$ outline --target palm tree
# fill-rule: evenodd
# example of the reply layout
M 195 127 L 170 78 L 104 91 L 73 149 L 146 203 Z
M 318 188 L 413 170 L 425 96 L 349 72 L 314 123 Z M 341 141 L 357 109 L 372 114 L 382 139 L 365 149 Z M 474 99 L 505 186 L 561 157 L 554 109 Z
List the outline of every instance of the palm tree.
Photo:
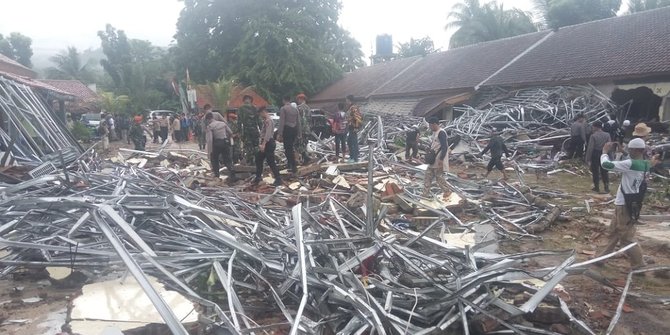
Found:
M 47 77 L 51 79 L 76 79 L 87 83 L 92 81 L 92 76 L 87 67 L 88 64 L 82 64 L 81 56 L 75 47 L 71 46 L 57 54 L 49 59 L 57 65 L 55 67 L 51 67 L 46 70 Z
M 450 39 L 450 48 L 460 47 L 472 44 L 504 38 L 537 31 L 538 27 L 534 24 L 531 15 L 516 8 L 510 9 L 505 9 L 503 5 L 493 2 L 482 4 L 477 0 L 466 0 L 453 6 L 452 10 L 448 16 L 450 20 L 445 28 L 450 29 L 457 29 Z
M 670 0 L 628 0 L 628 13 L 630 14 L 638 12 L 650 10 L 668 6 L 670 6 Z

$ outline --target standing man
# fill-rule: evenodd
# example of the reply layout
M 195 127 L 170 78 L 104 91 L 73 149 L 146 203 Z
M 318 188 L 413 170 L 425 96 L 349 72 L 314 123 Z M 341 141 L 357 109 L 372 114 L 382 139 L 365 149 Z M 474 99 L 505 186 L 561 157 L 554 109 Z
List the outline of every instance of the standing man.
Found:
M 259 111 L 263 124 L 260 133 L 260 141 L 258 153 L 255 159 L 256 165 L 256 176 L 253 182 L 255 186 L 262 180 L 263 162 L 265 160 L 270 168 L 275 179 L 273 186 L 281 186 L 281 180 L 278 168 L 275 161 L 275 153 L 276 143 L 274 139 L 274 124 L 265 107 L 260 107 Z
M 206 150 L 206 136 L 205 132 L 206 128 L 205 121 L 205 115 L 202 113 L 198 113 L 195 120 L 191 123 L 193 124 L 194 135 L 197 139 L 199 150 Z
M 335 141 L 336 159 L 338 163 L 340 159 L 340 151 L 342 154 L 342 158 L 344 159 L 346 150 L 347 124 L 347 115 L 345 111 L 344 112 L 345 104 L 341 101 L 337 106 L 338 109 L 333 118 L 332 132 L 334 133 L 335 137 Z
M 138 114 L 134 117 L 134 121 L 128 133 L 128 138 L 133 142 L 135 150 L 144 151 L 146 143 L 146 138 L 144 134 L 144 131 L 141 125 L 143 120 L 142 115 Z
M 570 152 L 570 158 L 583 158 L 584 145 L 586 142 L 586 129 L 585 118 L 583 114 L 579 114 L 574 122 L 571 126 L 570 131 L 571 131 Z
M 601 166 L 601 155 L 609 153 L 606 151 L 602 151 L 605 144 L 612 141 L 611 135 L 603 130 L 603 124 L 599 121 L 595 121 L 592 126 L 593 132 L 589 139 L 585 160 L 590 167 L 592 175 L 593 185 L 592 191 L 596 192 L 600 192 L 599 184 L 601 175 L 604 186 L 605 193 L 610 193 L 608 171 Z
M 359 107 L 353 103 L 354 96 L 349 94 L 346 98 L 347 108 L 348 108 L 347 115 L 347 121 L 349 134 L 348 135 L 348 143 L 350 152 L 350 156 L 349 163 L 354 163 L 359 161 L 359 152 L 358 133 L 362 125 L 362 116 Z
M 448 167 L 448 154 L 448 144 L 446 131 L 440 128 L 438 117 L 430 117 L 428 121 L 430 128 L 433 133 L 431 139 L 430 149 L 434 156 L 433 155 L 434 163 L 427 159 L 428 168 L 427 168 L 424 180 L 424 188 L 422 196 L 426 198 L 430 196 L 432 183 L 433 179 L 436 179 L 439 186 L 443 192 L 443 198 L 448 198 L 451 193 L 444 175 L 446 165 Z
M 233 133 L 232 157 L 233 164 L 239 163 L 241 158 L 241 151 L 242 147 L 241 142 L 241 136 L 240 138 L 241 132 L 240 125 L 238 121 L 237 114 L 231 112 L 227 114 L 227 121 Z
M 278 137 L 279 141 L 284 143 L 285 154 L 289 171 L 296 173 L 297 171 L 297 167 L 295 158 L 294 145 L 300 130 L 300 119 L 298 110 L 291 105 L 291 100 L 290 96 L 286 96 L 282 99 L 284 104 L 279 111 L 280 117 L 278 132 Z
M 311 111 L 310 107 L 306 103 L 306 95 L 302 93 L 297 95 L 296 100 L 298 105 L 297 108 L 299 113 L 300 121 L 300 125 L 298 139 L 296 145 L 296 150 L 302 157 L 303 161 L 303 165 L 308 165 L 311 160 L 307 151 L 309 140 L 311 136 L 311 130 L 310 126 L 311 116 Z
M 243 158 L 247 165 L 254 165 L 256 155 L 259 145 L 259 135 L 260 137 L 259 126 L 260 120 L 256 109 L 253 105 L 253 97 L 246 95 L 243 98 L 243 105 L 238 110 L 238 120 L 241 131 L 241 139 L 244 153 Z
M 175 115 L 174 119 L 172 122 L 172 131 L 173 139 L 176 143 L 181 141 L 181 122 L 180 117 L 179 115 Z
M 610 171 L 622 172 L 621 183 L 617 191 L 615 202 L 615 214 L 610 224 L 607 247 L 596 257 L 611 253 L 619 243 L 623 246 L 636 242 L 635 236 L 637 220 L 646 188 L 646 177 L 651 167 L 657 164 L 658 156 L 653 157 L 651 162 L 643 160 L 646 145 L 643 139 L 632 139 L 628 145 L 631 158 L 623 161 L 611 161 L 606 153 L 613 148 L 614 142 L 609 142 L 604 145 L 600 160 L 603 168 Z M 642 254 L 642 250 L 639 244 L 626 251 L 630 263 L 633 270 L 637 269 L 645 265 Z
M 228 182 L 232 183 L 237 180 L 231 161 L 230 139 L 232 138 L 232 131 L 226 123 L 225 121 L 218 121 L 214 120 L 213 113 L 208 113 L 205 118 L 206 128 L 206 135 L 207 147 L 211 148 L 210 155 L 210 161 L 213 175 L 218 179 L 220 176 L 220 165 L 221 155 L 224 164 L 228 170 L 229 174 Z
M 115 121 L 114 116 L 110 113 L 107 118 L 109 130 L 109 138 L 110 142 L 113 141 L 115 141 L 117 138 Z
M 180 119 L 181 125 L 181 137 L 182 141 L 187 142 L 189 141 L 189 137 L 190 133 L 189 134 L 191 124 L 190 120 L 185 113 L 182 113 L 181 120 Z
M 487 172 L 483 178 L 487 178 L 494 166 L 501 172 L 503 176 L 503 180 L 507 180 L 507 176 L 505 171 L 504 166 L 501 160 L 503 152 L 507 158 L 511 155 L 505 144 L 501 136 L 493 129 L 491 132 L 491 137 L 487 145 L 479 155 L 481 157 L 485 154 L 490 150 L 491 152 L 491 158 L 487 166 Z
M 164 143 L 168 138 L 169 121 L 167 117 L 167 115 L 163 115 L 161 119 L 159 121 L 160 132 L 161 142 Z
M 156 115 L 153 115 L 151 122 L 153 141 L 154 144 L 158 143 L 158 138 L 159 140 L 161 128 L 160 123 Z
M 405 160 L 409 161 L 417 157 L 418 153 L 418 149 L 419 131 L 417 125 L 413 125 L 406 133 L 406 143 L 405 156 Z M 411 150 L 411 155 L 409 154 Z
M 108 125 L 107 120 L 103 119 L 100 123 L 99 128 L 99 132 L 101 139 L 102 143 L 103 151 L 106 152 L 109 150 L 109 134 L 110 134 Z
M 126 141 L 127 145 L 131 143 L 131 140 L 128 135 L 128 132 L 131 126 L 130 117 L 126 116 L 123 116 L 119 118 L 118 123 L 118 127 L 120 131 L 120 138 L 122 141 Z

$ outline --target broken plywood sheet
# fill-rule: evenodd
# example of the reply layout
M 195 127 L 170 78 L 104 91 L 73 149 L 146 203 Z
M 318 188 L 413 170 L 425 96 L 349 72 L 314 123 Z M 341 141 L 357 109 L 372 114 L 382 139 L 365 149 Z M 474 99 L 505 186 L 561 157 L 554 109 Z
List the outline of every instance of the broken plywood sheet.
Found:
M 443 242 L 444 240 L 448 245 L 462 248 L 466 248 L 468 246 L 474 246 L 476 242 L 475 241 L 475 233 L 457 233 L 449 234 L 451 233 L 446 233 L 442 235 Z
M 446 199 L 421 199 L 420 202 L 425 205 L 432 208 L 437 209 L 448 207 L 453 207 L 459 205 L 463 199 L 458 193 L 452 192 L 450 196 Z
M 127 330 L 140 327 L 150 323 L 163 323 L 163 320 L 141 287 L 134 278 L 128 277 L 123 280 L 117 279 L 86 285 L 82 289 L 82 294 L 73 301 L 73 307 L 71 315 L 72 320 L 71 325 L 74 333 L 89 334 L 100 334 L 106 327 L 117 327 L 122 330 Z M 196 322 L 198 318 L 198 314 L 194 309 L 193 303 L 175 291 L 168 291 L 160 284 L 156 278 L 149 277 L 149 281 L 170 307 L 179 320 L 185 323 Z M 85 320 L 98 320 L 93 322 Z
M 337 185 L 345 189 L 350 189 L 351 187 L 351 186 L 343 176 L 339 175 L 340 176 L 336 176 L 332 181 L 332 183 Z

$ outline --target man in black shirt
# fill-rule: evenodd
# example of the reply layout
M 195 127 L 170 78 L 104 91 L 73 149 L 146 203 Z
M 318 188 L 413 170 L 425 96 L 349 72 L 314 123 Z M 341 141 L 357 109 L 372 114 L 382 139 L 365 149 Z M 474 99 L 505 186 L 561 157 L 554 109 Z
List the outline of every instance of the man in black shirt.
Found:
M 418 154 L 418 145 L 419 133 L 418 126 L 414 125 L 407 131 L 406 136 L 406 141 L 405 160 L 415 159 Z M 411 150 L 411 155 L 409 154 Z
M 487 178 L 494 166 L 502 173 L 504 181 L 507 177 L 505 171 L 504 166 L 501 160 L 503 153 L 504 153 L 506 157 L 510 157 L 510 152 L 505 145 L 503 139 L 495 130 L 491 130 L 491 137 L 488 144 L 479 155 L 481 157 L 485 154 L 490 150 L 491 152 L 491 158 L 487 166 L 487 172 L 484 178 Z

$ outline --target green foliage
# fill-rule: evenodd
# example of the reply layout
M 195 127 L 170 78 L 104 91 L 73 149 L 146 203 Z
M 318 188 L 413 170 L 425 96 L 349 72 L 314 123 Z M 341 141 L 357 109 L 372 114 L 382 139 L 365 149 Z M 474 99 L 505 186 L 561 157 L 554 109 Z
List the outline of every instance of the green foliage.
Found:
M 656 9 L 658 8 L 670 6 L 670 0 L 628 0 L 628 13 L 630 14 L 638 12 Z
M 90 129 L 80 122 L 74 122 L 70 131 L 74 138 L 77 140 L 85 143 L 90 141 L 92 134 Z
M 148 41 L 128 38 L 123 30 L 117 30 L 108 24 L 106 30 L 98 32 L 101 41 L 102 49 L 106 57 L 100 61 L 107 75 L 111 78 L 110 89 L 116 94 L 128 96 L 129 100 L 127 108 L 134 112 L 140 112 L 145 110 L 162 108 L 175 110 L 174 106 L 180 108 L 178 101 L 173 95 L 170 83 L 175 74 L 174 69 L 173 54 L 164 49 L 154 46 Z
M 539 16 L 542 17 L 546 26 L 555 29 L 566 26 L 597 20 L 614 17 L 621 6 L 621 0 L 590 0 L 586 1 L 582 0 L 534 0 Z
M 67 80 L 74 79 L 87 83 L 93 82 L 93 74 L 89 71 L 87 63 L 83 63 L 81 59 L 81 55 L 75 47 L 71 46 L 49 59 L 57 65 L 46 69 L 46 74 L 49 79 L 65 79 Z
M 503 5 L 496 2 L 480 3 L 480 0 L 463 0 L 463 2 L 455 4 L 448 16 L 449 20 L 446 29 L 457 29 L 450 39 L 450 48 L 460 47 L 477 43 L 515 36 L 527 33 L 536 32 L 538 28 L 533 21 L 531 15 L 516 8 L 509 9 L 505 9 Z
M 12 32 L 7 38 L 0 34 L 0 53 L 14 60 L 27 67 L 32 67 L 31 59 L 33 52 L 31 47 L 32 41 L 30 38 L 17 32 Z
M 422 56 L 435 52 L 434 43 L 430 37 L 426 36 L 426 37 L 415 39 L 411 38 L 409 42 L 399 44 L 398 56 L 403 58 L 421 55 Z
M 338 0 L 277 0 L 270 3 L 263 0 L 249 0 L 245 1 L 227 0 L 214 1 L 202 0 L 184 0 L 185 7 L 182 11 L 177 26 L 177 45 L 173 50 L 180 68 L 188 68 L 192 79 L 200 82 L 217 80 L 221 76 L 238 78 L 242 85 L 253 85 L 260 94 L 272 99 L 285 94 L 293 94 L 300 91 L 313 94 L 338 77 L 344 71 L 350 71 L 364 64 L 359 44 L 345 31 L 337 25 L 340 5 Z
M 224 111 L 227 107 L 231 92 L 235 85 L 234 80 L 226 80 L 222 78 L 218 81 L 209 83 L 212 93 L 214 101 L 212 102 L 216 105 L 214 107 Z
M 130 102 L 130 98 L 125 95 L 116 95 L 112 92 L 101 92 L 99 101 L 100 107 L 103 112 L 115 114 L 123 114 L 130 115 L 128 108 L 127 108 Z

